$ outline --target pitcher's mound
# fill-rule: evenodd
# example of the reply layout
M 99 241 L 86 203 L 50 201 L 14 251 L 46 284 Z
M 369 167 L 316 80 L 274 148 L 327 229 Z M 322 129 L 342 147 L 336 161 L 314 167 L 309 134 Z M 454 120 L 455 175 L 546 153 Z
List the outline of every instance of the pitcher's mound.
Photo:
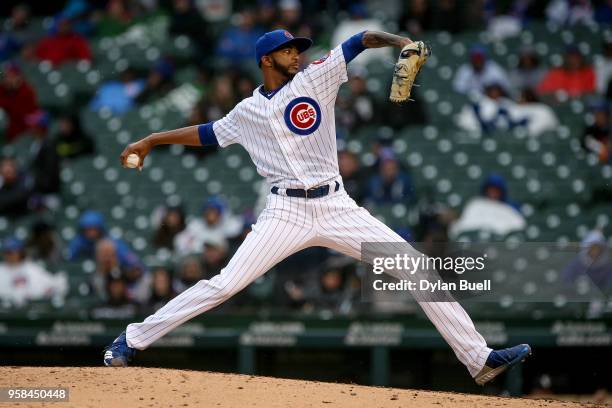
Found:
M 309 407 L 370 407 L 451 407 L 455 408 L 470 407 L 546 407 L 578 407 L 578 404 L 552 401 L 491 397 L 474 395 L 362 386 L 347 384 L 327 383 L 242 375 L 168 369 L 132 367 L 128 368 L 84 367 L 1 367 L 0 372 L 0 387 L 60 387 L 69 388 L 69 403 L 11 403 L 11 406 L 52 407 L 151 407 L 260 407 L 264 408 Z

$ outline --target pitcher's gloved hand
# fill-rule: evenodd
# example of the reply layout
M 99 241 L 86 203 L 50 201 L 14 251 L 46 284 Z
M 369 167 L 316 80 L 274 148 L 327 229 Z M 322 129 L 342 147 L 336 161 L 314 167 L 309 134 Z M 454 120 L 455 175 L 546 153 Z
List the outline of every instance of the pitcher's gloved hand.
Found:
M 431 55 L 431 51 L 430 47 L 421 41 L 417 41 L 404 46 L 400 53 L 397 63 L 395 64 L 389 100 L 398 103 L 404 102 L 410 99 L 411 91 L 416 77 L 429 56 Z

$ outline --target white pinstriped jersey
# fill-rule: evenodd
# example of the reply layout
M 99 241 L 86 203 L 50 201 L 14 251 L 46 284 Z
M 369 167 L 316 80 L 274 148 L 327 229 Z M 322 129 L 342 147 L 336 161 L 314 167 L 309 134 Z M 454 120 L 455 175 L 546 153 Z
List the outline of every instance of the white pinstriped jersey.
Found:
M 219 145 L 223 147 L 236 143 L 241 144 L 248 152 L 256 167 L 259 174 L 266 178 L 268 182 L 281 188 L 310 188 L 332 180 L 340 175 L 338 170 L 334 106 L 340 85 L 348 80 L 346 63 L 341 44 L 335 48 L 325 57 L 312 63 L 304 70 L 270 96 L 264 96 L 258 87 L 251 97 L 245 99 L 223 118 L 214 122 L 213 129 Z

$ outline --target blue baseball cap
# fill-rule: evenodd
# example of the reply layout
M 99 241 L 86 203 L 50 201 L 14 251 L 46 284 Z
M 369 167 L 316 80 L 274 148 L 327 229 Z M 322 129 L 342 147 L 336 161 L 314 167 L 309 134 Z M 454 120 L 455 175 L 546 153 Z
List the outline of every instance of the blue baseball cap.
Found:
M 287 31 L 282 29 L 264 33 L 256 42 L 256 61 L 260 66 L 262 57 L 288 44 L 294 44 L 300 54 L 312 46 L 312 40 L 304 37 L 295 37 Z
M 206 211 L 209 209 L 216 209 L 219 213 L 223 213 L 225 208 L 225 204 L 224 202 L 220 197 L 216 196 L 212 196 L 207 199 L 202 208 L 202 211 Z
M 25 246 L 23 242 L 23 241 L 20 240 L 14 237 L 9 237 L 4 240 L 2 244 L 2 248 L 3 252 L 6 252 L 19 251 L 23 250 Z
M 82 214 L 79 220 L 79 228 L 82 229 L 90 228 L 94 228 L 105 229 L 105 223 L 103 215 L 99 211 L 88 210 Z

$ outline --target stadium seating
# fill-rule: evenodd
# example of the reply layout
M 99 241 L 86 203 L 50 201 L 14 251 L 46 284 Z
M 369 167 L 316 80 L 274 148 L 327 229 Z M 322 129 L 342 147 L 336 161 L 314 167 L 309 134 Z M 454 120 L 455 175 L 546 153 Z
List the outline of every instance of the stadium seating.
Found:
M 469 198 L 478 194 L 482 178 L 493 171 L 507 177 L 511 197 L 522 204 L 529 226 L 524 232 L 501 238 L 476 232 L 461 234 L 459 241 L 501 241 L 505 240 L 559 242 L 580 240 L 592 227 L 603 228 L 608 237 L 612 235 L 609 205 L 591 204 L 594 190 L 611 188 L 612 169 L 583 154 L 578 141 L 584 125 L 585 100 L 566 101 L 553 107 L 563 123 L 557 130 L 532 139 L 521 131 L 501 131 L 477 137 L 458 130 L 452 118 L 468 100 L 451 92 L 451 82 L 457 65 L 466 59 L 467 46 L 476 41 L 483 42 L 493 50 L 492 57 L 506 66 L 521 45 L 533 44 L 546 63 L 556 62 L 566 43 L 577 43 L 591 55 L 600 50 L 599 29 L 590 27 L 560 30 L 542 23 L 531 23 L 518 42 L 514 39 L 493 43 L 485 36 L 468 33 L 457 35 L 445 33 L 426 34 L 425 39 L 432 41 L 434 54 L 418 79 L 427 89 L 422 96 L 431 122 L 426 127 L 410 126 L 395 134 L 395 147 L 402 164 L 408 169 L 417 189 L 417 195 L 433 194 L 433 198 L 459 210 Z M 148 242 L 153 232 L 149 215 L 161 204 L 182 202 L 189 214 L 196 214 L 207 195 L 219 194 L 226 197 L 232 210 L 239 213 L 256 204 L 259 177 L 243 148 L 234 145 L 202 160 L 178 146 L 153 151 L 142 172 L 121 169 L 118 157 L 126 144 L 151 132 L 182 126 L 186 121 L 184 113 L 174 109 L 157 109 L 151 103 L 116 118 L 106 111 L 92 112 L 85 105 L 102 81 L 117 77 L 118 73 L 129 66 L 142 71 L 149 69 L 160 56 L 172 56 L 179 64 L 177 83 L 195 85 L 195 69 L 186 63 L 193 54 L 193 46 L 186 37 L 123 37 L 98 39 L 93 42 L 94 63 L 80 62 L 55 69 L 46 63 L 21 62 L 26 76 L 37 91 L 41 105 L 53 112 L 78 111 L 85 131 L 96 140 L 97 155 L 66 161 L 61 174 L 64 185 L 62 196 L 64 207 L 53 216 L 63 240 L 74 238 L 78 216 L 86 209 L 98 209 L 106 216 L 113 235 L 123 237 L 148 259 L 156 254 Z M 59 269 L 69 273 L 71 290 L 65 307 L 81 308 L 85 300 L 92 298 L 87 285 L 92 269 L 91 263 L 65 263 Z M 372 159 L 370 152 L 378 129 L 369 125 L 348 136 L 349 146 L 366 163 Z M 410 226 L 409 205 L 397 204 L 372 209 L 377 216 L 393 226 Z M 386 101 L 390 70 L 389 60 L 368 65 L 370 79 L 378 82 L 376 99 Z M 16 220 L 0 218 L 0 232 L 14 231 L 23 238 L 36 215 Z M 525 307 L 510 300 L 504 299 L 477 312 L 485 316 L 502 313 L 515 314 Z M 558 306 L 545 306 L 523 310 L 534 316 L 577 313 L 574 306 L 560 302 Z M 29 141 L 25 138 L 12 145 L 3 145 L 3 152 L 22 157 Z M 533 278 L 555 279 L 551 274 Z M 167 24 L 161 19 L 150 24 Z M 512 276 L 499 277 L 510 281 Z M 0 130 L 4 120 L 0 116 Z

